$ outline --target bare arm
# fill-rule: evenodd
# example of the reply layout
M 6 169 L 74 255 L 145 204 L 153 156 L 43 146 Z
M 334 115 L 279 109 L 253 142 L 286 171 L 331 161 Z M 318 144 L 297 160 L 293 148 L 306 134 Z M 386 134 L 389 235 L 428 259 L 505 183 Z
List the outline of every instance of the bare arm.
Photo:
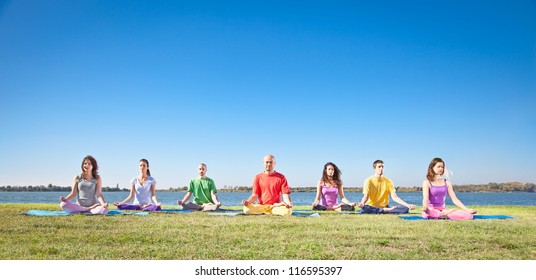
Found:
M 290 194 L 283 194 L 283 202 L 285 203 L 287 208 L 291 208 L 293 205 L 290 198 Z
M 341 200 L 343 203 L 348 205 L 355 206 L 356 204 L 355 202 L 351 202 L 346 198 L 343 190 L 343 186 L 338 187 L 339 189 L 339 193 Z
M 192 194 L 192 192 L 187 192 L 182 200 L 178 200 L 178 204 L 181 205 L 185 204 L 190 198 Z
M 156 195 L 156 181 L 151 187 L 151 189 L 152 199 L 156 206 L 161 206 L 161 203 L 159 203 Z
M 313 207 L 317 205 L 320 201 L 321 191 L 321 180 L 319 180 L 317 184 L 317 190 L 315 199 L 313 203 L 312 204 Z
M 60 197 L 60 201 L 69 201 L 77 195 L 78 191 L 78 183 L 79 177 L 77 174 L 74 178 L 74 182 L 73 182 L 71 191 L 67 197 Z
M 427 211 L 429 206 L 429 193 L 430 185 L 428 181 L 429 180 L 424 180 L 422 184 L 422 194 L 423 198 L 422 205 L 422 211 Z
M 96 195 L 98 200 L 101 205 L 107 207 L 107 203 L 104 200 L 102 193 L 102 181 L 100 176 L 99 175 L 97 179 L 96 190 Z
M 412 204 L 409 204 L 407 203 L 397 196 L 396 192 L 392 192 L 391 195 L 394 201 L 398 203 L 407 207 L 412 210 L 416 208 L 416 206 Z
M 257 200 L 257 196 L 256 194 L 252 192 L 252 193 L 248 199 L 244 200 L 242 200 L 242 205 L 246 206 L 250 204 L 255 202 Z
M 135 187 L 133 183 L 131 186 L 130 192 L 128 197 L 121 202 L 114 202 L 114 205 L 117 206 L 122 205 L 130 201 L 134 196 L 135 191 Z
M 365 204 L 368 200 L 369 199 L 369 195 L 368 194 L 364 194 L 363 198 L 362 199 L 358 204 L 358 207 L 363 208 Z
M 221 203 L 218 199 L 216 193 L 212 192 L 211 191 L 211 195 L 212 199 L 217 206 L 221 206 Z
M 458 199 L 454 191 L 451 183 L 449 182 L 451 181 L 447 181 L 448 190 L 448 194 L 454 204 L 459 207 L 468 212 L 473 214 L 477 212 L 476 210 L 468 208 Z
M 366 179 L 363 184 L 363 196 L 362 200 L 358 203 L 358 207 L 361 208 L 363 208 L 364 207 L 366 202 L 367 202 L 369 198 L 368 191 L 368 187 L 369 181 L 370 180 Z

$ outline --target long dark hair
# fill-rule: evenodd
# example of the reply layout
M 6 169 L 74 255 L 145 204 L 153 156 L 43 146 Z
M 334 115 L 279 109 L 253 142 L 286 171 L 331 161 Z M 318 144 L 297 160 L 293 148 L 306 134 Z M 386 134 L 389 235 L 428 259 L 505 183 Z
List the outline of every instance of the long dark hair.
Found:
M 446 164 L 445 163 L 441 158 L 437 157 L 435 158 L 433 158 L 429 165 L 426 177 L 427 177 L 428 180 L 433 180 L 434 176 L 436 175 L 433 170 L 433 168 L 436 164 L 441 163 L 443 163 L 444 167 L 445 168 L 446 168 Z M 444 174 L 440 174 L 438 175 L 442 175 Z
M 92 177 L 96 179 L 98 178 L 98 165 L 96 159 L 90 155 L 87 155 L 87 156 L 83 158 L 81 165 L 81 169 L 83 173 L 84 169 L 83 167 L 85 159 L 86 160 L 89 160 L 93 167 L 92 172 Z
M 146 163 L 147 167 L 147 175 L 150 176 L 151 176 L 151 174 L 149 168 L 149 164 L 148 160 L 144 159 L 141 159 L 140 162 L 142 162 L 142 161 Z
M 340 176 L 342 173 L 338 167 L 333 163 L 331 162 L 327 162 L 324 166 L 322 177 L 321 181 L 322 180 L 325 183 L 329 183 L 333 185 L 334 182 L 339 188 L 342 187 L 343 184 L 341 178 L 340 180 Z M 334 174 L 333 175 L 331 180 L 327 174 L 327 167 L 329 166 L 333 166 L 334 170 Z

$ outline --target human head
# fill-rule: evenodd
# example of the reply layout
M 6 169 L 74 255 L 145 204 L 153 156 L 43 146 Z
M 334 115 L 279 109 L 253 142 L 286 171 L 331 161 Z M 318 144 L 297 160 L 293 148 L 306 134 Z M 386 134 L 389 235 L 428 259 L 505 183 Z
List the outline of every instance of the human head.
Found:
M 375 174 L 375 175 L 380 176 L 384 175 L 383 174 L 384 166 L 384 162 L 381 160 L 377 160 L 373 162 L 373 167 Z
M 327 162 L 324 166 L 322 178 L 322 181 L 327 182 L 331 182 L 336 183 L 338 187 L 342 186 L 342 180 L 341 182 L 340 176 L 342 173 L 338 167 L 333 163 L 331 162 Z
M 91 156 L 92 155 L 87 155 L 87 156 L 83 158 L 81 165 L 82 172 L 89 171 L 91 171 L 93 179 L 98 177 L 98 165 L 96 159 Z
M 198 167 L 198 172 L 200 177 L 203 178 L 204 178 L 207 171 L 207 167 L 206 164 L 202 163 L 200 163 Z
M 274 156 L 270 154 L 266 154 L 263 160 L 265 171 L 265 172 L 269 174 L 273 173 L 275 167 L 276 161 Z
M 428 180 L 433 180 L 434 176 L 437 175 L 443 175 L 445 170 L 446 166 L 445 162 L 440 158 L 438 157 L 434 158 L 433 158 L 429 165 L 426 176 Z
M 150 170 L 149 168 L 149 164 L 148 160 L 144 159 L 140 159 L 139 164 L 140 171 L 142 174 L 146 174 L 145 173 L 149 176 L 151 176 Z

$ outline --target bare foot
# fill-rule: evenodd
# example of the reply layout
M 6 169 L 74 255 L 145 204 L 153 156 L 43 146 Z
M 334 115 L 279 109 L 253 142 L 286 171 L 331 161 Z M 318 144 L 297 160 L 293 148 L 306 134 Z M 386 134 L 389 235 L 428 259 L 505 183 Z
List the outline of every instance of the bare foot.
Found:
M 389 207 L 383 208 L 383 212 L 386 213 L 387 213 L 397 208 L 397 206 L 392 206 L 394 207 Z
M 442 214 L 441 218 L 448 218 L 448 215 L 456 210 L 454 209 L 450 209 L 452 210 L 444 210 L 441 212 Z

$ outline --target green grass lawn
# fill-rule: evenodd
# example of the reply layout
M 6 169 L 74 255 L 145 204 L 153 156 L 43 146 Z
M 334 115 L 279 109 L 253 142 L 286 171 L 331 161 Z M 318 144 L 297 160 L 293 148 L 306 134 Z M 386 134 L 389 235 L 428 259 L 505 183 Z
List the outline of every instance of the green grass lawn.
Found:
M 0 260 L 38 259 L 51 260 L 189 260 L 193 259 L 214 260 L 427 260 L 479 260 L 498 259 L 519 260 L 536 260 L 536 206 L 473 206 L 483 215 L 505 214 L 516 217 L 510 220 L 436 221 L 405 221 L 394 215 L 342 215 L 335 213 L 321 213 L 321 217 L 237 216 L 209 216 L 204 212 L 185 214 L 152 213 L 146 216 L 123 215 L 113 216 L 98 216 L 76 215 L 57 217 L 39 217 L 20 215 L 20 212 L 35 209 L 59 210 L 56 204 L 0 204 Z M 304 205 L 294 210 L 306 210 Z M 421 211 L 417 209 L 411 212 L 415 215 Z

